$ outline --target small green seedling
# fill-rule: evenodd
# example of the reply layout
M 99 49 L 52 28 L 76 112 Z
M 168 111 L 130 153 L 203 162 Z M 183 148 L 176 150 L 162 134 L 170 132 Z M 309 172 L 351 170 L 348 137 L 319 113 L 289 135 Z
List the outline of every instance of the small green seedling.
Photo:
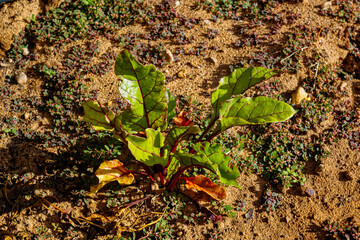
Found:
M 236 180 L 240 175 L 239 170 L 230 164 L 231 158 L 223 153 L 221 144 L 215 144 L 211 141 L 222 132 L 234 126 L 260 124 L 283 121 L 291 118 L 296 111 L 288 104 L 268 97 L 245 98 L 241 96 L 248 88 L 275 75 L 278 71 L 261 67 L 241 68 L 237 69 L 228 76 L 222 78 L 217 89 L 212 94 L 211 102 L 213 110 L 208 126 L 204 126 L 203 131 L 186 117 L 186 112 L 181 112 L 177 117 L 175 113 L 176 101 L 165 86 L 165 79 L 163 74 L 152 65 L 142 66 L 128 51 L 124 51 L 118 56 L 115 67 L 115 73 L 121 80 L 119 87 L 120 94 L 131 106 L 118 115 L 102 106 L 98 101 L 88 101 L 83 104 L 85 113 L 84 120 L 93 124 L 96 130 L 112 131 L 114 136 L 127 146 L 135 160 L 143 167 L 143 171 L 138 172 L 128 169 L 118 160 L 106 161 L 102 163 L 96 173 L 99 180 L 99 184 L 91 188 L 90 193 L 94 194 L 109 182 L 117 181 L 121 184 L 132 184 L 135 174 L 147 175 L 151 180 L 157 179 L 168 190 L 172 190 L 180 180 L 184 180 L 188 189 L 205 192 L 215 199 L 221 200 L 226 197 L 225 189 L 212 182 L 209 178 L 202 175 L 191 177 L 183 177 L 184 172 L 191 168 L 205 168 L 216 174 L 224 185 L 240 187 Z M 174 120 L 175 126 L 170 128 L 167 123 Z M 187 147 L 178 145 L 183 141 L 188 141 Z

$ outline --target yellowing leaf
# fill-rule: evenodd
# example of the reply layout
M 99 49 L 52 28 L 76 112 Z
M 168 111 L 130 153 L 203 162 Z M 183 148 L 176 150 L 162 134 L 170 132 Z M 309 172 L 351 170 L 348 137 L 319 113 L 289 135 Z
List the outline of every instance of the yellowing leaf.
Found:
M 214 183 L 208 178 L 203 175 L 198 175 L 198 176 L 186 178 L 186 182 L 185 187 L 190 190 L 202 191 L 206 193 L 212 197 L 217 200 L 222 200 L 226 198 L 226 192 L 224 188 Z
M 119 160 L 115 159 L 116 160 L 107 161 L 103 162 L 96 171 L 95 173 L 99 180 L 99 184 L 95 185 L 96 186 L 91 186 L 89 195 L 93 195 L 96 193 L 103 187 L 107 184 L 113 181 L 118 181 L 118 183 L 124 185 L 128 185 L 132 183 L 134 179 L 134 177 L 129 170 L 125 168 L 121 162 Z

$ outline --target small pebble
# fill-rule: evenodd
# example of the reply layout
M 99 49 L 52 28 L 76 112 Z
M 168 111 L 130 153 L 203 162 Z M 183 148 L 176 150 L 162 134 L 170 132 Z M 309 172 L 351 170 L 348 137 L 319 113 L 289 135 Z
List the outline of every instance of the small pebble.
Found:
M 158 183 L 154 182 L 155 183 L 151 183 L 151 192 L 158 193 L 160 193 L 164 191 L 165 189 L 165 188 L 160 186 Z
M 344 90 L 347 85 L 347 83 L 346 82 L 342 82 L 339 87 L 340 91 L 344 91 Z
M 170 63 L 175 61 L 175 59 L 171 51 L 167 49 L 168 50 L 166 50 L 162 53 L 165 58 L 165 62 L 166 60 L 169 64 Z
M 15 77 L 16 82 L 21 85 L 25 84 L 27 81 L 28 80 L 26 74 L 23 72 L 19 72 L 21 73 L 18 73 Z
M 196 62 L 192 61 L 191 60 L 190 65 L 195 68 L 199 68 L 200 67 Z
M 328 2 L 324 2 L 321 7 L 323 11 L 324 10 L 327 10 L 331 8 L 332 4 L 332 2 L 330 1 L 326 1 Z
M 40 155 L 40 157 L 44 158 L 46 155 L 46 153 L 45 152 L 41 152 Z
M 159 184 L 157 183 L 152 183 L 151 185 L 151 189 L 152 191 L 156 191 L 160 189 Z
M 176 1 L 175 3 L 175 7 L 178 7 L 180 5 L 180 1 Z
M 306 195 L 310 197 L 315 197 L 316 195 L 315 191 L 312 189 L 308 187 L 306 187 L 305 192 Z
M 255 209 L 251 208 L 246 212 L 245 217 L 247 219 L 252 219 L 254 214 L 254 210 Z
M 308 93 L 303 89 L 305 88 L 299 87 L 293 92 L 292 97 L 292 103 L 297 104 L 295 105 L 300 105 L 301 101 L 304 99 L 309 101 L 310 100 L 311 100 L 309 96 L 308 98 Z
M 23 48 L 23 50 L 22 54 L 25 56 L 29 55 L 30 53 L 29 49 L 26 47 L 27 48 Z
M 51 190 L 45 189 L 36 189 L 35 191 L 34 189 L 34 194 L 39 197 L 44 198 L 48 197 L 49 196 L 53 196 L 54 194 Z
M 140 190 L 143 191 L 149 191 L 147 190 L 152 189 L 150 188 L 150 184 L 149 182 L 141 181 L 137 184 L 137 185 Z
M 0 62 L 0 66 L 4 68 L 11 67 L 12 65 L 12 63 L 8 62 Z
M 217 64 L 217 59 L 215 57 L 211 57 L 209 58 L 210 62 L 212 62 L 213 64 Z
M 161 179 L 159 175 L 160 174 L 154 174 L 154 179 L 156 182 L 160 182 L 161 180 Z
M 211 24 L 210 20 L 206 19 L 203 21 L 205 25 L 210 25 Z
M 31 113 L 27 112 L 24 114 L 24 119 L 26 120 L 30 118 L 30 114 Z
M 324 164 L 320 163 L 322 164 L 319 164 L 316 168 L 316 172 L 319 173 L 323 172 L 325 168 Z
M 25 195 L 24 199 L 27 201 L 29 201 L 33 198 L 29 195 Z
M 185 76 L 185 71 L 183 70 L 179 71 L 177 74 L 178 78 L 184 78 Z

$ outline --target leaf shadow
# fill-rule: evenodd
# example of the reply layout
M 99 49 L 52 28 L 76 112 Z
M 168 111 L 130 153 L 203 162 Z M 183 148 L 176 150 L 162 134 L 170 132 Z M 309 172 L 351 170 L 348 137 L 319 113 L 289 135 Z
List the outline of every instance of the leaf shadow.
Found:
M 202 90 L 200 94 L 200 95 L 205 97 L 209 97 L 209 90 L 211 89 L 215 89 L 218 85 L 220 81 L 221 78 L 226 76 L 230 74 L 231 72 L 229 66 L 225 64 L 220 64 L 216 69 L 216 70 L 212 72 L 210 78 L 208 79 L 204 79 L 201 84 L 200 87 Z

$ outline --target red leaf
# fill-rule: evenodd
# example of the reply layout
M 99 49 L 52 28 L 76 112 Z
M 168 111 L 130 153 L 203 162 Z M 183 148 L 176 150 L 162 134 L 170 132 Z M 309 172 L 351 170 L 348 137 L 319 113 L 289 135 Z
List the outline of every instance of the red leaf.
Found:
M 226 192 L 224 188 L 214 183 L 208 178 L 203 175 L 199 175 L 195 177 L 190 177 L 186 178 L 186 183 L 185 185 L 187 189 L 192 190 L 198 191 L 202 191 L 206 193 L 212 197 L 217 200 L 222 200 L 226 198 Z
M 146 138 L 146 133 L 142 131 L 140 131 L 134 135 L 144 138 Z
M 181 111 L 178 116 L 174 118 L 174 123 L 178 126 L 192 126 L 194 123 L 185 116 L 186 114 L 186 112 L 185 111 Z

